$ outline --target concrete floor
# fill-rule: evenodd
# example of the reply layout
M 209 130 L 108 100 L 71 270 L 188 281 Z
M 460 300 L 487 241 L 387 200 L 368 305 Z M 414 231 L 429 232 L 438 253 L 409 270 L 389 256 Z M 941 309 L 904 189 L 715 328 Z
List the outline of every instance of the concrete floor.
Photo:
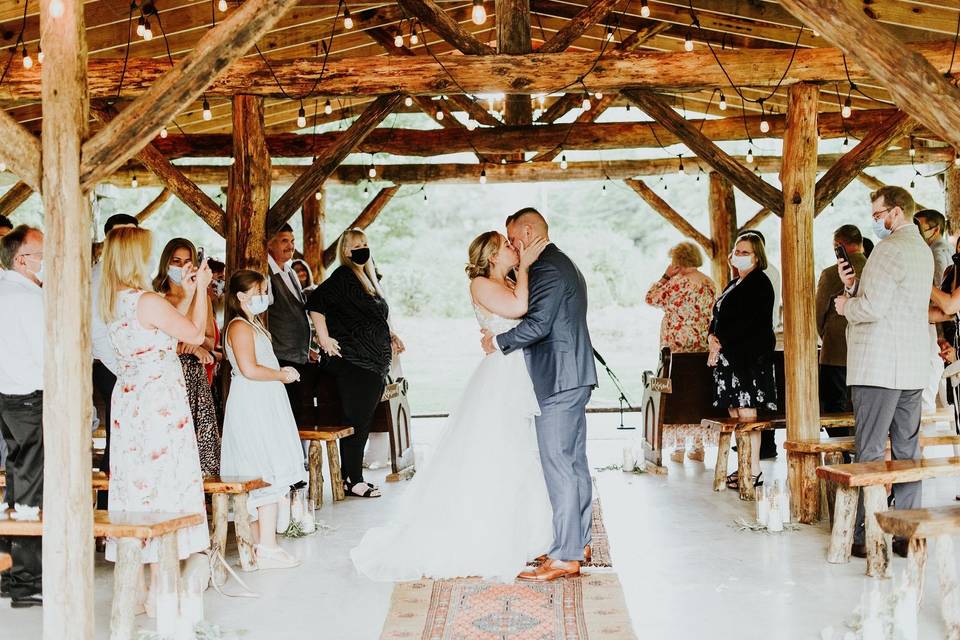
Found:
M 597 476 L 616 571 L 620 577 L 637 635 L 641 640 L 716 637 L 742 640 L 818 638 L 827 625 L 841 631 L 858 603 L 865 583 L 864 561 L 855 559 L 848 565 L 828 565 L 824 559 L 828 535 L 824 527 L 806 526 L 779 534 L 740 532 L 732 526 L 736 519 L 751 517 L 754 505 L 740 502 L 735 492 L 714 493 L 710 490 L 715 449 L 707 449 L 707 463 L 668 463 L 668 476 L 626 474 L 616 471 L 599 471 Z M 316 637 L 325 640 L 377 640 L 389 603 L 392 585 L 372 583 L 354 572 L 347 553 L 366 528 L 389 518 L 397 495 L 406 488 L 404 483 L 385 485 L 382 500 L 348 500 L 318 512 L 319 519 L 336 530 L 331 533 L 283 543 L 304 562 L 297 570 L 241 574 L 260 599 L 225 598 L 210 590 L 205 599 L 207 619 L 250 640 L 299 640 Z M 622 448 L 635 432 L 618 432 L 615 416 L 591 416 L 589 454 L 594 468 L 620 463 Z M 40 638 L 41 610 L 15 611 L 0 603 L 0 640 Z M 920 637 L 926 639 L 943 638 L 935 566 L 927 571 L 926 593 L 920 615 Z M 113 567 L 98 559 L 96 574 L 97 639 L 107 639 Z M 952 504 L 959 483 L 946 480 L 925 483 L 924 505 Z M 418 448 L 432 441 L 443 421 L 431 420 L 414 425 Z M 764 477 L 785 479 L 785 459 L 764 463 Z M 928 450 L 927 457 L 953 455 L 947 447 Z M 892 571 L 898 576 L 906 561 L 894 558 Z M 147 628 L 152 622 L 141 616 L 138 621 Z M 383 472 L 372 472 L 370 477 L 382 480 Z

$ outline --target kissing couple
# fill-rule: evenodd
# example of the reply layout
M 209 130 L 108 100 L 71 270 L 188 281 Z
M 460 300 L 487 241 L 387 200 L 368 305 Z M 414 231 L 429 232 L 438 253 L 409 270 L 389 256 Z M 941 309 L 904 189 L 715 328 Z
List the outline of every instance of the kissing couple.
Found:
M 506 236 L 496 231 L 485 232 L 470 242 L 467 272 L 474 309 L 481 328 L 484 358 L 474 371 L 427 464 L 419 470 L 389 525 L 370 529 L 350 556 L 359 571 L 375 581 L 394 581 L 475 576 L 501 581 L 547 581 L 579 574 L 582 561 L 589 561 L 592 530 L 592 484 L 586 454 L 586 407 L 597 379 L 587 322 L 587 292 L 585 280 L 573 262 L 550 240 L 547 220 L 534 208 L 521 209 L 506 220 Z M 540 566 L 516 573 L 533 559 L 541 560 Z

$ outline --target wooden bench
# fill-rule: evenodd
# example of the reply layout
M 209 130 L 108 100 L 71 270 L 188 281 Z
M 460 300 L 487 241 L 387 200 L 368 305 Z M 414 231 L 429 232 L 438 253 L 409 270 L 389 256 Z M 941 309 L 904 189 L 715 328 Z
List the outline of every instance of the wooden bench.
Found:
M 144 540 L 159 539 L 158 566 L 161 584 L 169 584 L 178 590 L 180 569 L 177 539 L 177 532 L 182 529 L 204 524 L 205 514 L 168 514 L 95 511 L 93 515 L 93 534 L 97 537 L 117 538 L 117 558 L 114 571 L 114 592 L 111 616 L 111 640 L 130 640 L 134 634 L 135 610 L 139 577 L 142 565 L 141 551 Z M 30 521 L 2 520 L 0 524 L 0 536 L 42 536 L 42 520 Z M 175 628 L 176 623 L 174 619 L 168 628 Z
M 328 426 L 330 427 L 304 428 L 298 429 L 301 441 L 309 441 L 308 457 L 309 489 L 308 495 L 310 504 L 313 509 L 321 508 L 323 504 L 323 489 L 322 460 L 320 448 L 320 443 L 325 441 L 326 447 L 332 493 L 334 502 L 341 501 L 345 499 L 339 453 L 337 441 L 354 433 L 354 428 L 346 426 Z
M 838 485 L 833 524 L 827 558 L 829 563 L 847 563 L 850 559 L 856 515 L 858 492 L 862 487 L 864 494 L 867 558 L 867 576 L 886 577 L 889 563 L 889 538 L 882 533 L 875 515 L 887 511 L 886 484 L 920 481 L 931 478 L 960 476 L 960 457 L 932 459 L 880 461 L 821 466 L 817 470 L 817 476 Z
M 4 553 L 0 555 L 0 572 L 6 571 L 11 568 L 12 564 L 12 559 L 10 555 Z
M 958 582 L 952 535 L 960 534 L 960 505 L 925 509 L 905 510 L 894 510 L 876 514 L 877 521 L 882 531 L 889 535 L 909 539 L 906 576 L 906 586 L 917 588 L 918 605 L 922 598 L 927 554 L 927 540 L 932 537 L 936 542 L 936 553 L 940 586 L 942 612 L 947 628 L 946 638 L 960 639 L 960 586 Z

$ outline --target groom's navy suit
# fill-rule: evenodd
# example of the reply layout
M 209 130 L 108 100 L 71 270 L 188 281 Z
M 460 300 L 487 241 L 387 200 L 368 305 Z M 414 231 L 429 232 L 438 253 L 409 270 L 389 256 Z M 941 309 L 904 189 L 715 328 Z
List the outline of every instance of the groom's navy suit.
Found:
M 550 243 L 529 270 L 529 311 L 517 327 L 495 338 L 504 355 L 522 348 L 542 413 L 536 421 L 539 448 L 547 487 L 553 509 L 554 543 L 547 556 L 562 561 L 583 560 L 584 546 L 592 541 L 592 483 L 586 456 L 586 406 L 597 380 L 592 346 L 586 322 L 587 292 L 584 278 L 572 261 L 554 245 Z

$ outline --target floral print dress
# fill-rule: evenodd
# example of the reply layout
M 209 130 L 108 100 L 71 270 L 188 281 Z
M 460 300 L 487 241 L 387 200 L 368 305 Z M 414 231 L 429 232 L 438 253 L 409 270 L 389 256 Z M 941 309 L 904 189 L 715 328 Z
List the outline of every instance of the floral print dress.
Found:
M 668 347 L 672 353 L 708 351 L 708 334 L 713 306 L 717 293 L 716 284 L 709 277 L 692 278 L 688 275 L 678 274 L 666 281 L 659 281 L 653 284 L 646 295 L 646 303 L 663 310 L 664 316 L 661 323 L 660 336 L 661 347 Z
M 110 339 L 118 356 L 119 369 L 112 399 L 109 510 L 136 513 L 201 513 L 206 518 L 202 478 L 196 438 L 181 364 L 176 352 L 177 340 L 157 329 L 148 330 L 141 326 L 137 318 L 138 301 L 145 291 L 124 290 L 118 294 L 116 319 L 108 326 Z M 199 525 L 177 531 L 178 555 L 183 559 L 210 546 L 206 521 Z M 148 541 L 142 553 L 143 563 L 158 562 L 158 540 Z M 106 559 L 116 561 L 115 540 L 107 540 Z

